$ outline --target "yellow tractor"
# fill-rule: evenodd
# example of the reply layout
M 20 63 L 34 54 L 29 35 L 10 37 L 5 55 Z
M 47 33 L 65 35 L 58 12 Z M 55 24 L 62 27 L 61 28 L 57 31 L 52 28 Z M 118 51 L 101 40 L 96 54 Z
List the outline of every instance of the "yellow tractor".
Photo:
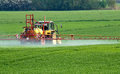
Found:
M 42 21 L 38 21 L 37 23 L 37 20 L 34 24 L 35 19 L 34 21 L 34 16 L 33 15 L 26 15 L 26 23 L 26 27 L 24 27 L 24 31 L 22 34 L 21 32 L 20 39 L 22 43 L 29 42 L 35 42 L 33 41 L 37 42 L 41 42 L 43 44 L 47 43 L 51 43 L 52 42 L 54 44 L 61 44 L 61 40 L 58 34 L 59 34 L 58 30 L 58 26 L 56 24 L 55 25 L 53 21 L 44 21 L 46 20 Z M 27 17 L 29 16 L 30 18 L 29 20 Z

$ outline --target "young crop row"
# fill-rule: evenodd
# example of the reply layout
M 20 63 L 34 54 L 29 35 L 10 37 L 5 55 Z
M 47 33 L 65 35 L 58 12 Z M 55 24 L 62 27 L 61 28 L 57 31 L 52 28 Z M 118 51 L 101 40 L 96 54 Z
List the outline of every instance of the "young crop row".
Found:
M 111 35 L 115 36 L 116 34 L 116 36 L 120 35 L 119 28 L 120 24 L 119 26 L 120 21 L 119 23 L 120 17 L 119 19 L 120 15 L 120 11 L 114 11 L 112 10 L 108 11 L 102 10 L 104 11 L 97 10 L 95 11 L 32 11 L 24 12 L 26 11 L 20 12 L 0 12 L 0 34 L 21 34 L 19 33 L 23 31 L 23 28 L 21 27 L 25 26 L 25 15 L 27 14 L 31 14 L 32 12 L 35 16 L 35 19 L 38 20 L 43 20 L 43 17 L 46 16 L 46 20 L 51 20 L 53 21 L 58 25 L 60 34 L 79 34 L 86 35 L 84 34 L 91 35 Z M 63 25 L 63 28 L 60 28 L 61 24 Z

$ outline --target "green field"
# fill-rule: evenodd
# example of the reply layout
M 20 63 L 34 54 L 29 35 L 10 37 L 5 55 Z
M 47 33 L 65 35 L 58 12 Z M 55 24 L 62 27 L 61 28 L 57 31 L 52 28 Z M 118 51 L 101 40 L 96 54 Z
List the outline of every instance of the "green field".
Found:
M 120 29 L 119 25 L 120 27 L 120 11 L 111 11 L 113 10 L 107 11 L 101 11 L 97 10 L 99 11 L 45 11 L 47 12 L 41 11 L 35 11 L 33 12 L 34 11 L 28 12 L 0 12 L 0 34 L 21 34 L 19 33 L 23 31 L 23 28 L 21 27 L 25 26 L 25 15 L 27 14 L 31 14 L 33 13 L 35 15 L 35 19 L 39 21 L 40 20 L 44 20 L 43 16 L 44 17 L 45 15 L 47 20 L 51 20 L 55 22 L 60 27 L 61 23 L 63 25 L 63 29 L 59 28 L 61 34 L 78 34 L 87 35 L 85 34 L 92 35 L 105 35 L 110 36 L 108 35 L 113 36 L 111 35 L 118 36 L 120 34 L 119 29 Z
M 13 48 L 0 48 L 0 73 L 3 74 L 82 74 L 118 74 L 120 69 L 120 57 L 120 46 L 118 45 L 98 45 L 96 46 L 85 46 L 67 47 L 62 47 L 40 48 L 26 48 L 22 47 L 22 48 L 17 47 Z
M 0 74 L 118 74 L 120 73 L 119 68 L 120 70 L 120 45 L 118 44 L 114 44 L 112 45 L 103 45 L 83 46 L 75 46 L 55 47 L 8 47 L 4 47 L 0 46 Z M 46 16 L 46 19 L 54 21 L 59 26 L 59 30 L 60 34 L 70 34 L 93 35 L 114 36 L 120 36 L 120 11 L 108 10 L 109 11 L 103 10 L 104 11 L 98 10 L 95 10 L 91 11 L 28 11 L 24 11 L 14 12 L 16 11 L 8 12 L 4 11 L 0 12 L 0 35 L 9 34 L 19 34 L 23 31 L 22 27 L 25 26 L 25 15 L 33 13 L 35 16 L 36 20 L 43 20 L 43 17 Z M 63 28 L 60 28 L 61 23 L 63 26 Z

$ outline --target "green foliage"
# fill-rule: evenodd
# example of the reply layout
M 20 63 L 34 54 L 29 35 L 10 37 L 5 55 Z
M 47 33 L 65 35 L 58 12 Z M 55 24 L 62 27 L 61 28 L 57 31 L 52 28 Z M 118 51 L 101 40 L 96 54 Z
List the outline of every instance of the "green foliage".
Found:
M 33 4 L 37 4 L 37 5 L 35 5 L 35 6 L 37 6 L 37 7 L 35 7 L 36 9 L 40 9 L 40 10 L 90 10 L 90 9 L 98 9 L 102 7 L 102 8 L 105 8 L 106 7 L 106 2 L 105 1 L 99 1 L 99 0 L 59 0 L 59 1 L 58 0 L 39 0 L 39 1 L 38 0 L 33 0 Z M 33 5 L 34 8 L 34 5 Z M 38 3 L 37 2 L 38 2 Z
M 115 0 L 0 0 L 0 10 L 9 10 L 7 11 L 14 10 L 12 11 L 19 10 L 90 10 L 95 9 L 106 8 L 106 6 L 113 7 L 115 6 L 116 2 Z
M 44 16 L 46 16 L 46 20 L 51 20 L 53 21 L 58 25 L 60 34 L 78 34 L 87 35 L 85 34 L 90 35 L 96 35 L 113 36 L 119 36 L 120 34 L 119 30 L 120 28 L 120 16 L 119 18 L 120 14 L 119 15 L 120 11 L 114 11 L 110 10 L 112 11 L 56 11 L 58 12 L 54 11 L 45 11 L 41 12 L 43 11 L 38 12 L 40 11 L 23 12 L 0 12 L 0 34 L 20 34 L 23 30 L 22 26 L 23 28 L 25 25 L 25 15 L 27 14 L 31 14 L 32 12 L 35 16 L 35 18 L 38 22 L 40 20 L 44 20 Z M 60 28 L 61 23 L 63 26 L 63 28 Z
M 31 8 L 31 2 L 33 1 L 29 0 L 0 0 L 0 10 L 14 11 L 17 10 L 17 11 L 20 10 L 30 10 Z
M 94 46 L 84 46 L 66 47 L 58 47 L 40 48 L 35 48 L 17 47 L 12 47 L 14 48 L 8 47 L 0 47 L 0 73 L 3 74 L 60 74 L 79 74 L 83 73 L 96 74 L 103 74 L 120 73 L 120 60 L 120 46 L 118 45 L 98 45 Z
M 107 0 L 107 2 L 108 6 L 114 8 L 116 4 L 116 0 Z
M 107 6 L 107 1 L 106 0 L 102 0 L 100 3 L 100 5 L 103 9 L 104 8 Z

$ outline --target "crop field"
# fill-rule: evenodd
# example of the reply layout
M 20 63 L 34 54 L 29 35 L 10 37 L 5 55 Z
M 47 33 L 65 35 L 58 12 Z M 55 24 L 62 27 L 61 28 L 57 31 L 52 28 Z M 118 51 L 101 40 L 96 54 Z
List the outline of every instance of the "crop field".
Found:
M 18 34 L 23 31 L 23 28 L 21 27 L 25 26 L 25 15 L 27 14 L 31 14 L 32 12 L 35 16 L 35 19 L 39 21 L 40 20 L 44 20 L 44 16 L 46 16 L 46 20 L 50 20 L 54 21 L 60 28 L 61 23 L 63 25 L 63 29 L 59 28 L 61 34 L 78 34 L 87 35 L 85 34 L 92 35 L 103 35 L 110 36 L 108 35 L 118 36 L 120 33 L 119 31 L 120 27 L 119 28 L 120 24 L 120 11 L 101 11 L 97 10 L 99 11 L 45 11 L 47 12 L 41 11 L 42 12 L 37 11 L 31 12 L 33 11 L 25 12 L 0 12 L 0 34 Z
M 110 44 L 106 45 L 102 45 L 82 46 L 77 46 L 49 47 L 26 47 L 22 46 L 16 47 L 18 46 L 12 47 L 7 47 L 9 46 L 4 47 L 0 46 L 0 74 L 119 74 L 120 72 L 120 57 L 120 45 L 118 44 Z M 92 11 L 9 11 L 1 11 L 0 14 L 0 35 L 11 34 L 20 34 L 23 30 L 22 26 L 23 28 L 25 25 L 25 15 L 28 14 L 34 14 L 37 21 L 45 19 L 44 18 L 44 16 L 46 16 L 46 20 L 50 20 L 55 22 L 58 25 L 60 34 L 71 34 L 92 35 L 113 36 L 120 36 L 120 12 L 119 10 L 113 11 L 115 10 L 94 10 Z M 60 27 L 62 23 L 63 28 L 60 28 Z

